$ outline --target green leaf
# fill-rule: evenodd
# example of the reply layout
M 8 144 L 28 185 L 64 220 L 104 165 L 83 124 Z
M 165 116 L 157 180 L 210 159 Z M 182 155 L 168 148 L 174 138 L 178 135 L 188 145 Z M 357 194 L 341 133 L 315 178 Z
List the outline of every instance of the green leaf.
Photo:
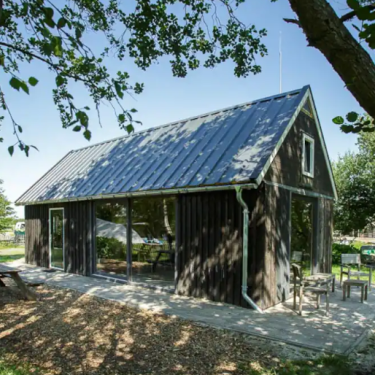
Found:
M 336 125 L 340 125 L 344 124 L 344 120 L 343 117 L 339 116 L 336 117 L 332 119 L 334 120 L 332 120 Z
M 55 23 L 52 18 L 46 18 L 44 19 L 45 25 L 46 23 L 49 27 L 53 28 L 55 27 Z
M 39 80 L 34 77 L 30 77 L 28 81 L 31 86 L 36 86 L 38 82 L 38 81 Z
M 360 4 L 359 4 L 358 0 L 347 0 L 347 4 L 351 9 L 356 10 L 360 8 Z
M 39 153 L 39 149 L 35 146 L 31 145 L 29 146 L 31 147 L 38 151 Z
M 119 97 L 120 98 L 122 99 L 124 95 L 122 91 L 122 89 L 120 83 L 118 81 L 114 81 L 114 85 L 116 92 Z
M 23 131 L 22 127 L 18 125 L 18 130 L 21 134 Z
M 354 123 L 355 122 L 358 120 L 359 114 L 355 112 L 351 111 L 353 112 L 349 112 L 346 116 L 347 121 Z
M 125 115 L 124 114 L 120 114 L 118 117 L 119 122 L 121 123 L 125 122 Z
M 134 130 L 134 129 L 133 125 L 129 124 L 126 126 L 126 130 L 129 134 L 133 132 Z
M 10 146 L 9 148 L 8 146 L 8 151 L 11 157 L 13 155 L 14 151 L 14 146 Z
M 0 66 L 5 66 L 5 56 L 4 55 L 0 55 Z
M 43 10 L 45 14 L 46 18 L 52 19 L 54 14 L 54 12 L 52 8 L 48 7 L 44 7 Z
M 29 156 L 29 150 L 30 148 L 27 144 L 24 149 L 24 151 L 27 157 Z
M 26 83 L 27 82 L 21 81 L 20 82 L 20 86 L 25 93 L 29 94 L 29 88 Z
M 65 82 L 64 76 L 63 78 L 61 75 L 56 76 L 56 79 L 55 79 L 57 87 L 58 87 L 62 86 Z
M 77 132 L 81 131 L 81 127 L 82 126 L 78 125 L 74 127 L 73 130 L 73 131 Z
M 9 82 L 10 86 L 17 90 L 18 92 L 21 86 L 21 81 L 15 77 L 12 77 Z
M 64 27 L 65 27 L 66 23 L 67 23 L 66 19 L 62 17 L 62 18 L 59 19 L 57 23 L 57 28 L 60 29 Z
M 83 134 L 85 138 L 89 141 L 91 138 L 91 131 L 90 131 L 86 129 Z
M 134 108 L 133 108 L 129 110 L 131 111 L 129 112 L 133 113 L 137 113 L 138 111 Z
M 354 128 L 355 129 L 352 125 L 343 125 L 342 124 L 341 129 L 344 133 L 350 133 L 354 132 Z
M 76 39 L 80 39 L 82 37 L 82 33 L 80 29 L 78 28 L 77 27 L 75 31 Z

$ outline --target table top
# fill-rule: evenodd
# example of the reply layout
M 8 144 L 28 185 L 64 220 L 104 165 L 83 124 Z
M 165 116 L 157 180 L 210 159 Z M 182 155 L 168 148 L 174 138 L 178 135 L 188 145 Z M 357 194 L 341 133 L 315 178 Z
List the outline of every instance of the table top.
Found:
M 367 285 L 368 282 L 364 280 L 356 280 L 352 279 L 348 280 L 348 279 L 344 281 L 343 282 L 344 286 L 346 284 L 357 286 L 358 285 Z
M 315 274 L 308 276 L 305 277 L 306 280 L 313 280 L 311 281 L 320 280 L 330 280 L 334 278 L 335 278 L 335 274 L 322 273 L 318 273 L 316 274 Z
M 0 275 L 7 274 L 18 273 L 23 271 L 19 270 L 11 268 L 6 267 L 8 266 L 0 265 Z

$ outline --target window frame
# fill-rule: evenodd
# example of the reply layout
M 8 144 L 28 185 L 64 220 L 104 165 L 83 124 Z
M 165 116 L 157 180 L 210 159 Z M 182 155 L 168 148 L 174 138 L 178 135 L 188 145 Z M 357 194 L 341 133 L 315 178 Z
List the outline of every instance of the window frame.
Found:
M 54 208 L 49 208 L 49 226 L 48 224 L 49 230 L 49 268 L 58 270 L 63 271 L 65 271 L 65 212 L 64 207 L 56 207 Z M 62 223 L 63 225 L 62 231 L 63 249 L 63 268 L 52 266 L 52 237 L 51 233 L 52 227 L 52 212 L 55 211 L 60 211 L 58 210 L 62 211 L 63 215 Z
M 315 153 L 315 143 L 314 138 L 304 133 L 303 132 L 302 143 L 302 174 L 305 176 L 312 178 L 314 177 L 314 173 L 315 159 L 314 161 Z M 310 171 L 312 172 L 305 171 L 305 167 L 306 147 L 305 146 L 306 142 L 310 143 Z

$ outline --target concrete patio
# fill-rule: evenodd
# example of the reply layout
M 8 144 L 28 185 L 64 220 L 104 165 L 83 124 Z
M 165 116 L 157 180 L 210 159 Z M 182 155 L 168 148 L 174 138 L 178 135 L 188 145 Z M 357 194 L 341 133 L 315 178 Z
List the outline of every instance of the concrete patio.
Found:
M 316 310 L 313 303 L 305 301 L 303 308 L 304 312 L 302 316 L 297 315 L 292 309 L 292 300 L 269 309 L 263 314 L 256 313 L 252 310 L 215 302 L 178 296 L 165 292 L 116 283 L 110 281 L 86 277 L 59 272 L 45 272 L 45 269 L 24 264 L 21 260 L 6 264 L 7 266 L 23 270 L 21 275 L 24 280 L 34 283 L 44 283 L 48 285 L 71 289 L 101 298 L 120 302 L 138 309 L 145 309 L 160 313 L 171 315 L 214 327 L 236 331 L 246 334 L 258 336 L 313 350 L 339 354 L 349 354 L 366 336 L 373 323 L 375 315 L 375 294 L 374 290 L 370 292 L 367 301 L 360 303 L 359 289 L 352 288 L 351 298 L 344 302 L 342 300 L 342 291 L 339 287 L 330 296 L 330 315 L 325 317 L 325 302 L 323 298 L 321 310 Z

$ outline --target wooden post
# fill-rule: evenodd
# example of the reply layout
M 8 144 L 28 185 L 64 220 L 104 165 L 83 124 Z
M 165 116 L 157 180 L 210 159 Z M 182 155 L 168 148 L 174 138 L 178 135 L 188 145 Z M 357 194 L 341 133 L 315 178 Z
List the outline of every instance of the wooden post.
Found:
M 127 198 L 126 203 L 126 211 L 127 223 L 126 228 L 127 234 L 126 232 L 127 238 L 127 276 L 128 282 L 132 282 L 132 228 L 131 207 L 131 203 L 132 203 L 130 198 Z

